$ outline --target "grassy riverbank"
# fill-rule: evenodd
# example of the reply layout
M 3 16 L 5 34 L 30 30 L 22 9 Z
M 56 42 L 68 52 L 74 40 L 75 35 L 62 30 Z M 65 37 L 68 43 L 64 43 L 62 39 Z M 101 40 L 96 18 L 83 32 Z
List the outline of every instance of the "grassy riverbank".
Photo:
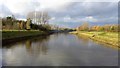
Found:
M 26 37 L 38 35 L 44 35 L 48 33 L 46 32 L 35 30 L 28 30 L 30 31 L 24 30 L 18 30 L 20 31 L 16 30 L 10 30 L 12 31 L 8 30 L 10 31 L 4 30 L 6 31 L 2 31 L 2 40 L 11 39 L 23 37 Z
M 119 47 L 120 49 L 120 46 L 118 46 L 118 33 L 116 32 L 95 32 L 97 31 L 94 32 L 90 31 L 92 32 L 82 31 L 75 31 L 77 32 L 72 32 L 72 34 L 75 34 L 88 37 L 91 39 L 101 42 L 112 45 L 112 46 Z

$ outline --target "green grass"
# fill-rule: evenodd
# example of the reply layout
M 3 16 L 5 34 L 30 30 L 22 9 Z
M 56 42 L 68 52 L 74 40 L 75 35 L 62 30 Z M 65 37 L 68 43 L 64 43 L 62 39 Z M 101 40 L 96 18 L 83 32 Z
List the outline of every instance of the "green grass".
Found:
M 6 31 L 2 31 L 2 39 L 4 40 L 5 39 L 9 39 L 16 38 L 29 36 L 40 35 L 46 34 L 46 32 L 34 30 L 26 31 L 28 30 L 19 30 L 21 31 L 15 30 L 4 30 Z
M 118 33 L 116 32 L 100 32 L 92 31 L 94 32 L 90 31 L 92 32 L 82 31 L 77 31 L 78 36 L 79 35 L 83 35 L 89 37 L 91 39 L 101 42 L 109 44 L 113 46 L 119 47 L 118 44 Z M 91 36 L 96 35 L 93 37 Z M 75 31 L 74 33 L 76 33 Z

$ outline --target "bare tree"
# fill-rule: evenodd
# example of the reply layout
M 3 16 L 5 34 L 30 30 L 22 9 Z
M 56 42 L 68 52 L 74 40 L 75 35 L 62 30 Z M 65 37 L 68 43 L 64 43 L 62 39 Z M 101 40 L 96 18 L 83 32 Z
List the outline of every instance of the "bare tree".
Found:
M 29 12 L 27 15 L 27 20 L 28 18 L 32 19 L 32 23 L 35 24 L 40 25 L 41 24 L 45 24 L 47 21 L 48 23 L 48 21 L 50 18 L 50 16 L 49 16 L 47 11 L 42 12 L 44 11 L 32 11 L 34 12 Z

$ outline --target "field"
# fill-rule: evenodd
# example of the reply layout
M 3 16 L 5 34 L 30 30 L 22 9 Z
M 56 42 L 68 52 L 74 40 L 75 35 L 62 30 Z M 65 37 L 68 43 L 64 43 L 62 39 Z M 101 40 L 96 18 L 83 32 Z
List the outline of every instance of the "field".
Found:
M 109 44 L 116 47 L 120 47 L 118 44 L 119 40 L 118 39 L 118 33 L 116 32 L 99 32 L 93 31 L 89 32 L 85 31 L 75 31 L 77 32 L 73 32 L 71 33 L 76 34 L 89 37 L 91 39 L 101 42 L 108 44 Z

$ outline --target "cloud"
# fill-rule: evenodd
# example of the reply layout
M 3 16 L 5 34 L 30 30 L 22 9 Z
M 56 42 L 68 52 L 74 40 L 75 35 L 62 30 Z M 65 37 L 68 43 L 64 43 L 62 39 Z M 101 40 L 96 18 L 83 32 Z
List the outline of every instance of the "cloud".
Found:
M 32 11 L 44 11 L 44 10 L 49 12 L 50 17 L 51 15 L 50 23 L 55 24 L 61 25 L 61 26 L 63 25 L 69 27 L 74 27 L 81 24 L 81 23 L 85 21 L 90 22 L 90 24 L 100 24 L 104 23 L 102 24 L 109 23 L 117 23 L 118 9 L 118 0 L 114 0 L 114 3 L 113 0 L 109 0 L 109 3 L 108 0 L 83 0 L 85 1 L 81 0 L 59 0 L 61 1 L 55 0 L 5 0 L 1 2 L 3 2 L 4 3 L 1 3 L 0 2 L 0 10 L 1 8 L 2 7 L 2 10 L 0 15 L 3 16 L 5 16 L 10 14 L 14 14 L 16 18 L 21 19 L 25 19 L 27 14 Z M 62 24 L 60 23 L 57 22 L 62 22 Z M 2 5 L 4 6 L 2 6 L 1 5 L 2 4 Z
M 23 0 L 25 1 L 21 0 L 16 0 L 18 1 L 14 0 L 7 0 L 2 4 L 4 4 L 8 7 L 9 7 L 10 10 L 14 13 L 24 14 L 27 15 L 25 14 L 31 11 L 35 10 L 35 7 L 40 5 L 38 4 L 40 3 L 35 2 L 32 0 Z
M 55 17 L 53 17 L 49 20 L 55 20 Z
M 66 22 L 69 22 L 69 24 L 74 25 L 72 26 L 77 26 L 75 25 L 74 24 L 78 23 L 76 24 L 78 24 L 82 23 L 86 21 L 93 25 L 94 24 L 100 25 L 102 24 L 106 24 L 111 23 L 109 24 L 113 23 L 112 24 L 116 23 L 115 24 L 117 23 L 117 19 L 116 19 L 118 15 L 118 6 L 117 2 L 71 2 L 71 5 L 69 2 L 69 6 L 68 6 L 62 10 L 58 10 L 58 12 L 54 11 L 49 12 L 51 13 L 51 16 L 53 16 L 57 18 L 56 21 L 56 22 L 61 21 L 65 22 L 64 24 L 66 24 Z M 70 16 L 68 17 L 66 19 L 66 16 Z M 73 24 L 70 22 L 73 22 L 75 23 Z M 111 18 L 112 16 L 112 20 Z
M 98 20 L 91 16 L 87 16 L 89 17 L 86 17 L 82 20 L 84 21 L 93 22 L 97 22 Z
M 62 10 L 57 10 L 60 12 L 56 12 L 57 16 L 61 16 L 70 15 L 71 17 L 75 16 L 73 17 L 80 16 L 91 16 L 89 15 L 94 16 L 99 16 L 97 15 L 102 16 L 108 15 L 106 16 L 113 14 L 113 15 L 117 15 L 117 11 L 118 7 L 117 8 L 117 3 L 107 2 L 102 2 L 104 3 L 99 2 L 93 3 L 95 2 L 86 2 L 88 3 L 84 2 L 72 2 L 71 5 L 67 6 L 66 8 Z M 61 14 L 58 14 L 59 13 Z M 112 14 L 109 14 L 110 13 Z
M 64 22 L 68 22 L 71 21 L 72 18 L 70 16 L 66 16 L 62 19 L 64 19 Z
M 0 4 L 0 11 L 1 9 L 0 13 L 0 17 L 4 17 L 10 15 L 12 15 L 12 13 L 10 9 L 4 5 L 2 4 Z

